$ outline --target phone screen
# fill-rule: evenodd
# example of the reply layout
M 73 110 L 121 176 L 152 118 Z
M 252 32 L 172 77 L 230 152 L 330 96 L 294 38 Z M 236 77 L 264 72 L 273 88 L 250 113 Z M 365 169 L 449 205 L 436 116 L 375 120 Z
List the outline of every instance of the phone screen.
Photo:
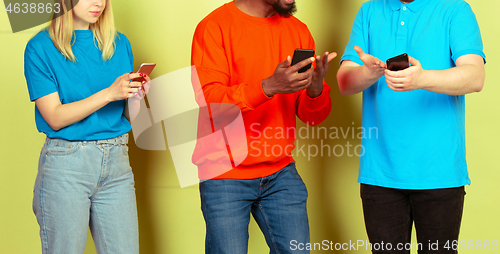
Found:
M 409 64 L 408 55 L 405 53 L 392 58 L 391 58 L 387 60 L 387 68 L 392 71 L 396 71 L 403 70 L 409 67 Z
M 292 66 L 308 58 L 313 57 L 314 57 L 315 52 L 314 50 L 306 49 L 296 49 L 292 60 Z M 308 70 L 312 67 L 312 64 L 310 64 L 302 68 L 297 72 L 301 73 L 305 72 Z

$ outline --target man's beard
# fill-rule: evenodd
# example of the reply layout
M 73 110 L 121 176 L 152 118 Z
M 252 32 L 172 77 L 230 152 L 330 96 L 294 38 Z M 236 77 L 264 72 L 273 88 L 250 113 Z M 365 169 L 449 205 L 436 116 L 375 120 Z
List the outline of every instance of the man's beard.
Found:
M 276 1 L 272 4 L 272 5 L 274 9 L 280 16 L 287 17 L 292 16 L 297 10 L 296 6 L 296 2 L 291 3 L 293 4 L 288 4 L 286 8 L 285 8 L 281 5 L 280 0 Z

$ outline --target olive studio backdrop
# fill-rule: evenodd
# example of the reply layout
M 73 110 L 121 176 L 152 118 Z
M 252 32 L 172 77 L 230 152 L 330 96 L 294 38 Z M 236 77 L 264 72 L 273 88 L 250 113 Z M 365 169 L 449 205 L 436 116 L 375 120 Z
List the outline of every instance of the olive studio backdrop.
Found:
M 31 208 L 32 191 L 37 170 L 37 161 L 45 136 L 37 133 L 34 121 L 34 103 L 30 103 L 23 73 L 23 54 L 26 43 L 42 26 L 14 34 L 10 30 L 9 21 L 2 5 L 0 15 L 0 66 L 2 81 L 0 109 L 2 117 L 0 128 L 0 253 L 41 253 L 36 220 Z M 496 1 L 469 0 L 480 24 L 488 62 L 486 66 L 486 82 L 483 92 L 466 96 L 466 118 L 467 156 L 472 185 L 466 187 L 467 193 L 460 240 L 500 241 L 499 194 L 497 185 L 500 178 L 499 148 L 500 138 L 498 133 L 500 104 L 495 100 L 500 93 L 499 80 L 500 39 L 498 13 L 500 3 Z M 169 151 L 146 151 L 138 149 L 132 141 L 130 145 L 131 163 L 135 174 L 139 216 L 141 253 L 203 253 L 205 232 L 197 186 L 180 189 Z M 309 189 L 309 200 L 308 204 L 312 242 L 330 241 L 334 243 L 348 243 L 366 239 L 357 179 L 358 158 L 354 154 L 353 148 L 361 142 L 350 135 L 345 138 L 339 133 L 339 139 L 322 141 L 332 147 L 337 145 L 336 154 L 310 157 L 301 153 L 296 157 L 298 169 Z M 190 51 L 193 32 L 198 22 L 214 9 L 223 4 L 227 0 L 151 0 L 143 1 L 121 0 L 113 2 L 117 29 L 128 36 L 132 44 L 136 68 L 143 62 L 154 62 L 158 64 L 151 77 L 155 78 L 190 65 Z M 352 23 L 357 11 L 364 0 L 298 0 L 298 17 L 308 25 L 317 43 L 317 52 L 335 51 L 342 55 L 348 40 Z M 330 116 L 321 126 L 345 131 L 356 129 L 361 125 L 361 95 L 345 97 L 340 95 L 336 81 L 336 73 L 339 67 L 337 58 L 332 65 L 326 78 L 332 89 L 333 110 Z M 250 228 L 249 253 L 268 253 L 264 239 L 255 223 L 251 222 Z M 306 145 L 321 145 L 320 138 L 310 138 L 299 139 L 299 146 Z M 85 254 L 96 253 L 90 236 Z M 473 250 L 465 250 L 460 253 L 498 253 L 491 250 L 476 251 L 477 245 Z M 347 253 L 370 253 L 362 247 L 363 251 L 341 251 Z M 345 150 L 343 155 L 340 146 Z

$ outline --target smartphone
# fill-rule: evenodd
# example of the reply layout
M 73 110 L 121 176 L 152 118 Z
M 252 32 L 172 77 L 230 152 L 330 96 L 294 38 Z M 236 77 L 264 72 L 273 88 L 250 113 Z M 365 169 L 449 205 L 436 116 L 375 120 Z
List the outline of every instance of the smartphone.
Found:
M 138 73 L 142 73 L 147 75 L 150 76 L 151 72 L 152 72 L 156 65 L 155 63 L 142 63 L 137 72 Z M 139 77 L 132 80 L 134 82 L 142 82 L 146 80 L 142 77 Z
M 403 53 L 403 54 L 396 56 L 387 60 L 387 68 L 392 71 L 396 71 L 403 70 L 409 67 L 409 63 L 408 56 L 406 53 Z
M 308 58 L 314 57 L 315 52 L 314 50 L 306 49 L 296 49 L 294 52 L 293 58 L 292 61 L 292 66 Z M 312 63 L 302 68 L 298 71 L 298 73 L 302 73 L 307 71 L 308 70 L 312 67 Z

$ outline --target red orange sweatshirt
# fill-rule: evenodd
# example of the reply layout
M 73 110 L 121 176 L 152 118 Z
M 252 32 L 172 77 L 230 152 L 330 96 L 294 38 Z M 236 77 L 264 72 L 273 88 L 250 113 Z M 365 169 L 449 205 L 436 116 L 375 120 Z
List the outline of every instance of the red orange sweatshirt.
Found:
M 272 76 L 278 64 L 293 54 L 296 48 L 315 49 L 315 43 L 306 25 L 294 17 L 285 18 L 278 15 L 267 18 L 252 17 L 239 10 L 233 1 L 216 9 L 199 23 L 195 31 L 192 48 L 192 63 L 196 67 L 206 103 L 229 103 L 238 106 L 242 113 L 246 134 L 247 145 L 242 149 L 229 147 L 230 153 L 248 152 L 247 158 L 233 169 L 216 177 L 220 179 L 251 179 L 268 176 L 278 171 L 293 161 L 291 153 L 294 147 L 295 138 L 296 116 L 310 125 L 317 125 L 327 118 L 331 109 L 330 88 L 324 81 L 322 94 L 315 98 L 310 98 L 305 90 L 291 94 L 279 94 L 270 98 L 263 93 L 262 80 Z M 199 140 L 192 160 L 199 167 L 199 176 L 202 180 L 214 178 L 214 172 L 224 165 L 231 165 L 230 158 L 214 148 L 215 144 Z

